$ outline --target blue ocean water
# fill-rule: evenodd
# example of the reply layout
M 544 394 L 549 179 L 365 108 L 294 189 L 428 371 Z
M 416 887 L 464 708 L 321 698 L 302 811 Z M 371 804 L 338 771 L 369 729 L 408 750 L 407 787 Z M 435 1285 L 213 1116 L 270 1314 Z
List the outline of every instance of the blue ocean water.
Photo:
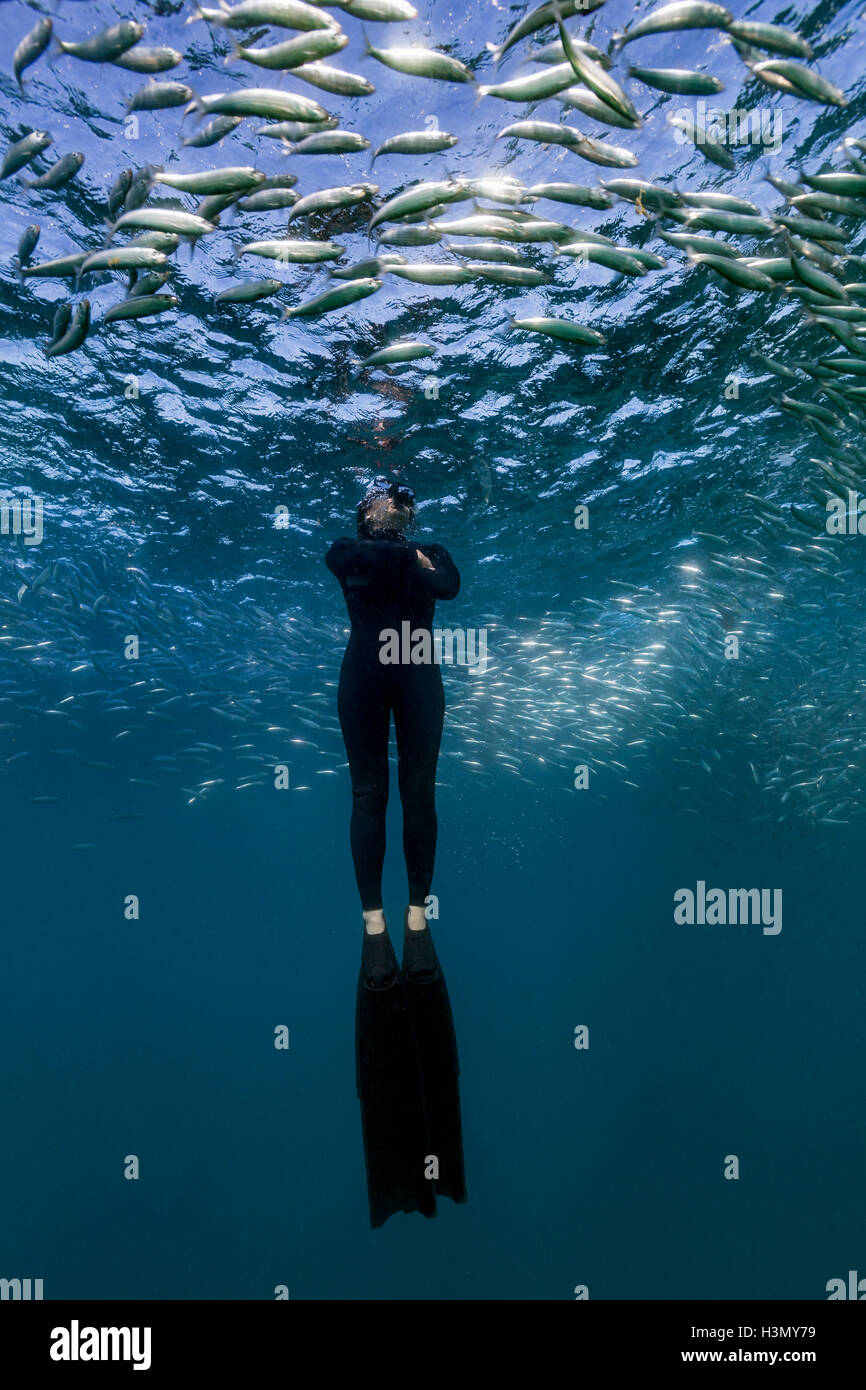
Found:
M 751 353 L 813 365 L 836 345 L 791 292 L 744 293 L 686 262 L 625 199 L 600 212 L 543 201 L 533 211 L 667 257 L 666 267 L 632 280 L 531 247 L 526 257 L 555 276 L 541 289 L 419 287 L 388 276 L 378 294 L 326 318 L 280 322 L 280 309 L 329 288 L 326 271 L 233 258 L 243 241 L 285 234 L 285 215 L 225 213 L 216 231 L 170 258 L 177 311 L 135 324 L 102 323 L 125 279 L 20 279 L 11 260 L 26 225 L 42 226 L 35 262 L 102 245 L 110 186 L 124 167 L 193 171 L 231 163 L 296 174 L 301 192 L 373 177 L 384 198 L 416 178 L 512 176 L 524 183 L 634 176 L 683 191 L 734 193 L 770 217 L 785 200 L 763 177 L 844 167 L 843 139 L 866 137 L 861 6 L 731 5 L 737 17 L 787 24 L 814 46 L 814 68 L 846 92 L 845 108 L 808 102 L 759 84 L 718 30 L 653 35 L 610 57 L 644 120 L 640 130 L 609 129 L 572 112 L 567 123 L 637 154 L 637 169 L 601 169 L 560 148 L 494 137 L 529 108 L 390 70 L 365 55 L 361 22 L 335 8 L 351 44 L 330 62 L 376 83 L 373 97 L 341 98 L 303 88 L 372 142 L 435 122 L 460 138 L 446 154 L 423 157 L 291 156 L 248 120 L 215 149 L 183 148 L 183 108 L 124 116 L 139 75 L 48 53 L 14 82 L 11 51 L 42 14 L 76 40 L 130 16 L 185 58 L 168 76 L 207 94 L 237 85 L 303 85 L 225 61 L 232 38 L 181 3 L 5 4 L 0 7 L 2 148 L 34 128 L 55 136 L 36 171 L 70 150 L 86 154 L 80 175 L 53 193 L 1 182 L 2 497 L 43 503 L 43 540 L 0 534 L 0 755 L 4 852 L 0 1277 L 43 1277 L 46 1298 L 223 1298 L 424 1299 L 590 1299 L 814 1298 L 864 1260 L 862 894 L 866 669 L 859 644 L 862 537 L 824 535 L 789 510 L 822 516 L 820 462 L 856 457 L 863 425 L 801 368 L 782 381 Z M 460 1051 L 468 1204 L 369 1228 L 353 1056 L 354 995 L 362 928 L 348 845 L 349 781 L 336 716 L 336 685 L 347 626 L 339 589 L 322 562 L 329 542 L 352 531 L 357 499 L 377 473 L 412 484 L 421 500 L 417 538 L 447 544 L 464 584 L 438 621 L 488 632 L 489 670 L 445 669 L 448 712 L 440 766 L 436 941 L 449 984 Z M 725 83 L 718 106 L 777 114 L 781 146 L 741 145 L 731 174 L 676 139 L 666 117 L 697 102 L 652 91 L 627 77 L 627 64 L 709 70 Z M 424 43 L 448 50 L 487 83 L 496 80 L 491 53 L 525 6 L 420 3 L 417 21 L 367 26 L 374 44 Z M 782 890 L 782 929 L 675 922 L 674 893 L 698 885 Z M 94 324 L 81 350 L 45 360 L 56 304 L 87 294 Z M 607 336 L 603 352 L 511 330 L 508 319 L 548 314 L 587 323 Z M 356 360 L 402 335 L 429 339 L 437 356 L 387 373 L 359 373 Z M 654 7 L 613 1 L 568 25 L 607 52 L 613 34 Z M 405 904 L 398 804 L 390 805 L 385 908 L 395 924 Z M 288 283 L 278 300 L 243 307 L 213 303 L 231 282 L 272 273 Z M 311 228 L 346 245 L 346 262 L 374 254 L 364 216 L 340 214 Z M 835 412 L 838 443 L 777 404 L 782 393 Z M 522 76 L 550 27 L 505 57 L 499 78 Z M 748 255 L 786 255 L 781 235 L 731 238 Z M 862 224 L 830 215 L 858 254 Z M 533 119 L 560 121 L 556 98 L 539 103 Z M 291 788 L 274 790 L 273 766 L 286 763 Z M 438 246 L 406 258 L 453 260 Z

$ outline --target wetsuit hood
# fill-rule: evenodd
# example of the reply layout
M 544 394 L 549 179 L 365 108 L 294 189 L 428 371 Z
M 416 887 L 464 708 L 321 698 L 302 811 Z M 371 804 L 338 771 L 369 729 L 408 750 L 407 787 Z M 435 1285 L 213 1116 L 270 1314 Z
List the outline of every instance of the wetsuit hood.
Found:
M 407 506 L 410 514 L 407 528 L 412 525 L 415 518 L 415 495 L 411 488 L 383 478 L 377 480 L 369 487 L 367 492 L 357 507 L 357 532 L 360 539 L 388 539 L 406 542 L 405 532 L 388 532 L 374 531 L 369 525 L 366 519 L 366 513 L 373 501 L 384 496 L 389 496 Z

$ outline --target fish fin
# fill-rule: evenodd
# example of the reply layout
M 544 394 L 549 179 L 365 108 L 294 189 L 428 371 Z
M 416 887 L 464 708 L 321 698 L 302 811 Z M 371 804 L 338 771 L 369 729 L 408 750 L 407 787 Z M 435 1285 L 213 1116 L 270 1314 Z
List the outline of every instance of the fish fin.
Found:
M 233 38 L 231 40 L 232 48 L 232 52 L 225 57 L 224 62 L 224 66 L 245 59 L 245 52 L 242 46 Z
M 362 34 L 364 42 L 364 56 L 374 56 L 374 49 L 370 42 L 366 27 L 367 26 L 362 25 Z

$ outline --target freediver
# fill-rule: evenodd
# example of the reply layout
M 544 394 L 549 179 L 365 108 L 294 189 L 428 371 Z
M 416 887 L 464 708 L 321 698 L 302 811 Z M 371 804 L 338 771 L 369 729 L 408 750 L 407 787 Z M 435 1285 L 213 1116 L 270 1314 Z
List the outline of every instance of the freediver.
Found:
M 356 1079 L 361 1106 L 371 1225 L 380 1227 L 391 1213 L 402 1210 L 436 1215 L 436 1194 L 465 1202 L 457 1056 L 450 1002 L 425 911 L 432 881 L 436 844 L 435 776 L 446 705 L 438 662 L 388 664 L 382 660 L 382 634 L 408 621 L 412 632 L 431 632 L 436 599 L 454 599 L 460 588 L 460 575 L 445 547 L 433 544 L 417 547 L 406 538 L 417 511 L 413 491 L 383 479 L 373 484 L 357 508 L 357 538 L 340 537 L 328 550 L 326 563 L 341 585 L 352 625 L 339 680 L 338 711 L 349 763 L 352 792 L 350 843 L 365 924 L 356 1008 Z M 403 844 L 408 880 L 408 906 L 405 912 L 403 966 L 399 967 L 384 917 L 382 891 L 389 775 L 388 746 L 393 712 L 398 754 L 398 782 L 403 812 Z

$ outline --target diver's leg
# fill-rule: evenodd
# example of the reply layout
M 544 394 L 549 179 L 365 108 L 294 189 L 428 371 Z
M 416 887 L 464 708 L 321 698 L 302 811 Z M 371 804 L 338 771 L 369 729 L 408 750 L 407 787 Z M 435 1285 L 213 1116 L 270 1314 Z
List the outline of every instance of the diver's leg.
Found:
M 356 878 L 367 928 L 380 934 L 385 929 L 381 888 L 386 839 L 386 813 L 388 794 L 388 746 L 390 711 L 386 700 L 381 670 L 354 655 L 349 648 L 341 670 L 338 695 L 338 711 L 349 763 L 353 800 L 350 830 L 350 840 Z
M 399 686 L 393 698 L 398 754 L 398 779 L 403 811 L 403 842 L 409 888 L 410 928 L 424 928 L 423 909 L 432 884 L 438 829 L 435 805 L 435 778 L 445 710 L 444 692 L 438 667 L 410 667 L 399 667 Z

